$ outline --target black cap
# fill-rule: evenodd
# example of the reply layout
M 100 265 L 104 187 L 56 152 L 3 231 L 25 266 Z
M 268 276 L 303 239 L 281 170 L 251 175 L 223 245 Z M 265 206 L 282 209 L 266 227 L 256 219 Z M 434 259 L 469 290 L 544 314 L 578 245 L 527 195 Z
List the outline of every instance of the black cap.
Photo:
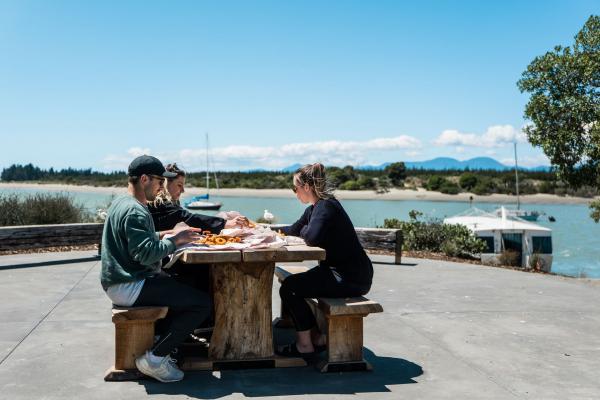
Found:
M 163 165 L 160 160 L 155 157 L 147 155 L 143 155 L 134 159 L 130 164 L 128 168 L 128 176 L 134 176 L 139 177 L 142 175 L 152 175 L 161 176 L 167 178 L 173 178 L 177 176 L 177 174 L 173 172 L 168 172 Z

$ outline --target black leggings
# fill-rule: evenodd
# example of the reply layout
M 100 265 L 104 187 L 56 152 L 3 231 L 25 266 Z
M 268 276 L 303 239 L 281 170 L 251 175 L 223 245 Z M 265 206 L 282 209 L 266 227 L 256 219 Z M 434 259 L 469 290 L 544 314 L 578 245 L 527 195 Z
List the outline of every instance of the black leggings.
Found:
M 366 294 L 370 290 L 370 285 L 360 285 L 350 282 L 341 281 L 337 282 L 331 270 L 326 267 L 315 267 L 306 272 L 291 275 L 283 281 L 280 290 L 280 294 L 283 306 L 288 311 L 292 318 L 297 331 L 303 331 L 311 329 L 316 326 L 316 321 L 311 309 L 304 299 L 306 298 L 330 297 L 335 298 L 353 297 Z
M 160 332 L 160 336 L 152 351 L 156 356 L 166 356 L 187 338 L 193 331 L 195 327 L 208 318 L 212 309 L 212 302 L 209 295 L 188 285 L 178 282 L 173 278 L 167 275 L 156 275 L 146 279 L 134 306 L 168 306 L 169 310 L 165 320 L 164 329 Z

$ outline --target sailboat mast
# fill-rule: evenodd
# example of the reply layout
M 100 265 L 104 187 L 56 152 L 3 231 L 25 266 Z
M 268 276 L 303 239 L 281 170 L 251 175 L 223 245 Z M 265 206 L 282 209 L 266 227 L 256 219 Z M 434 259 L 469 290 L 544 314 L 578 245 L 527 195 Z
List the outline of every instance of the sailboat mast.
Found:
M 515 140 L 514 145 L 515 167 L 516 188 L 517 202 L 517 209 L 520 209 L 519 187 L 518 169 L 517 156 L 517 144 Z
M 208 138 L 208 132 L 206 132 L 206 181 L 207 195 L 209 191 L 209 155 L 208 151 L 209 147 Z

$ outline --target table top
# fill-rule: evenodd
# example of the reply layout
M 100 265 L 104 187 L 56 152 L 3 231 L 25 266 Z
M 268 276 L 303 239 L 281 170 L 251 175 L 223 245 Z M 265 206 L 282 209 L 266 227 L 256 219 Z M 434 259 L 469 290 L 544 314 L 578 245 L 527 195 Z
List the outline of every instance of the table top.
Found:
M 221 250 L 199 251 L 188 250 L 184 251 L 180 259 L 183 263 L 196 264 L 226 263 L 245 262 L 299 262 L 307 260 L 324 260 L 326 255 L 325 250 L 319 247 L 303 246 L 286 246 L 281 248 L 271 249 L 254 249 L 232 250 Z

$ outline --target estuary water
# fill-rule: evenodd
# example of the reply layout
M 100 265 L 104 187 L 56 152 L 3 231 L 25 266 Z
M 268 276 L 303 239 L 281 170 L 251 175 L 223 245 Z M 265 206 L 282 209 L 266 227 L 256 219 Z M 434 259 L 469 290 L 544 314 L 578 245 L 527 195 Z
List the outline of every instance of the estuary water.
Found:
M 537 223 L 552 229 L 554 259 L 551 272 L 577 277 L 600 278 L 600 224 L 596 224 L 590 217 L 587 205 L 547 204 L 524 204 L 521 208 L 545 213 Z M 356 227 L 372 227 L 381 226 L 386 218 L 408 219 L 408 213 L 412 210 L 417 210 L 423 213 L 424 217 L 441 218 L 452 216 L 464 211 L 469 207 L 468 203 L 460 202 L 447 202 L 392 200 L 341 200 L 343 205 Z M 227 197 L 211 196 L 211 201 L 219 201 L 223 203 L 222 210 L 236 210 L 252 219 L 260 218 L 266 209 L 275 215 L 277 223 L 292 223 L 300 216 L 305 207 L 294 198 L 244 197 Z M 97 209 L 106 207 L 111 198 L 110 194 L 105 193 L 70 191 L 61 191 L 72 196 L 75 201 L 94 214 Z M 52 192 L 51 190 L 35 188 L 24 188 L 20 189 L 2 189 L 1 194 L 15 193 L 21 195 Z M 480 203 L 473 206 L 490 212 L 503 204 Z M 554 216 L 557 222 L 549 222 L 547 216 Z M 210 211 L 201 212 L 212 216 L 217 213 Z

